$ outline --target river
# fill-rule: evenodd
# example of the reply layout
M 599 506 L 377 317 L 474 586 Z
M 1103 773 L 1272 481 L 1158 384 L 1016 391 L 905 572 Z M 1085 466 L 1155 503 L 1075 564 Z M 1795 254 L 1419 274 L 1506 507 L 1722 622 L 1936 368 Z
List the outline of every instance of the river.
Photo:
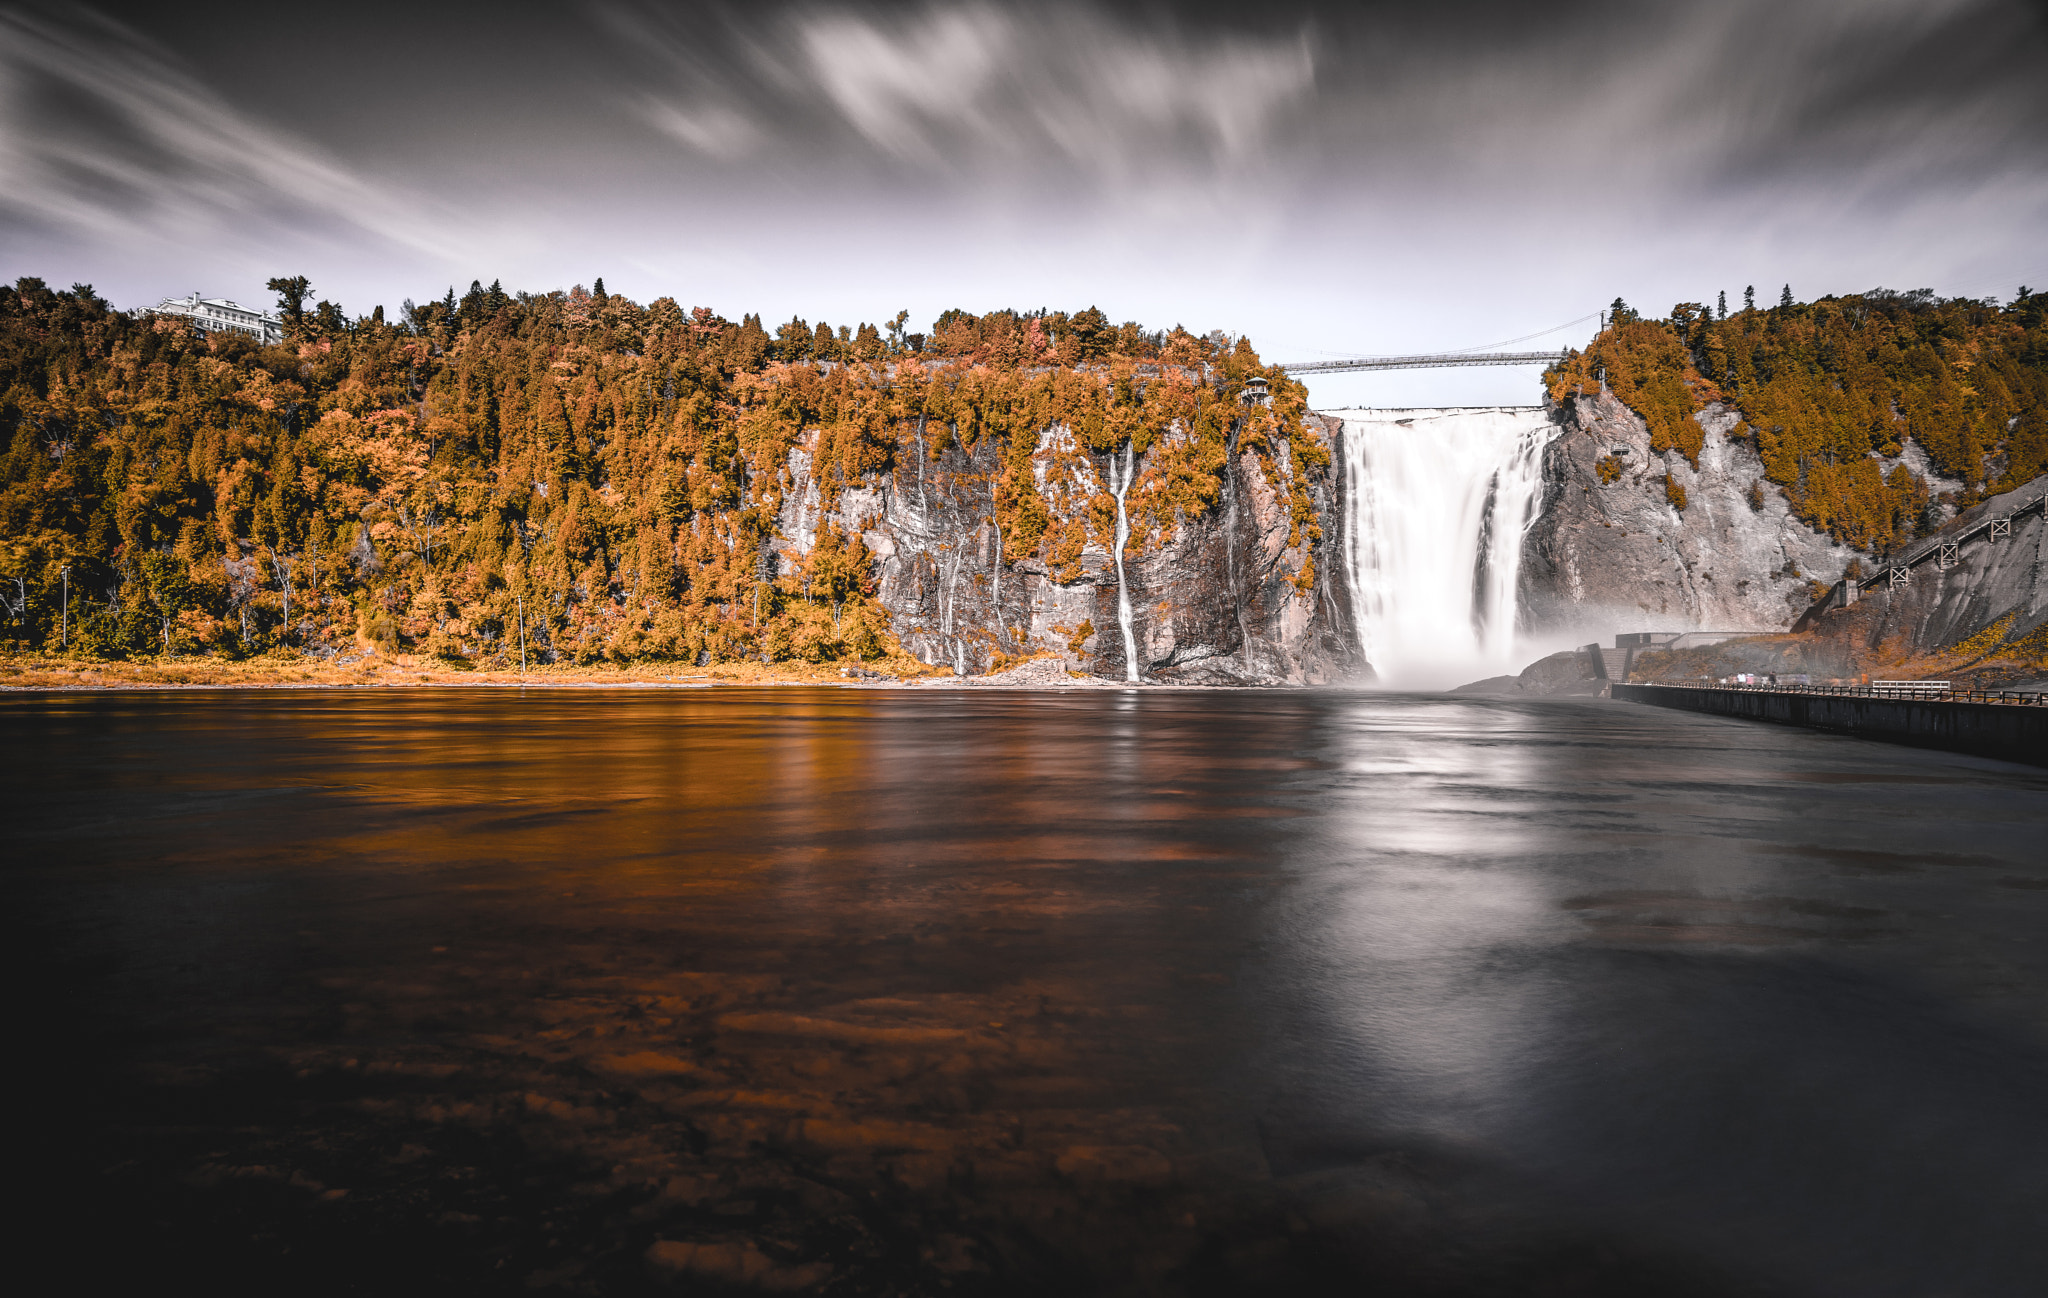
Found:
M 641 1293 L 675 1283 L 843 1293 L 2038 1294 L 2048 1266 L 2048 771 L 1596 700 L 1500 700 L 1387 692 L 456 690 L 11 695 L 0 700 L 8 804 L 6 902 L 17 989 L 17 1178 L 40 1204 L 28 1222 L 79 1292 L 127 1279 L 220 1292 Z

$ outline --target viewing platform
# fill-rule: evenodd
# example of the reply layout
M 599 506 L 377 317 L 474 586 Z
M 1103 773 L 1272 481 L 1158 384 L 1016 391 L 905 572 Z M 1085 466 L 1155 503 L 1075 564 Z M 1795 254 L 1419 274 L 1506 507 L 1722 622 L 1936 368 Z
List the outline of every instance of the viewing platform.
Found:
M 1708 646 L 1759 633 L 1751 631 L 1725 631 L 1655 632 L 1620 633 L 1615 636 L 1613 648 L 1605 648 L 1594 642 L 1584 646 L 1578 651 L 1584 655 L 1593 679 L 1627 681 L 1634 668 L 1637 654 L 1647 652 L 1667 652 Z

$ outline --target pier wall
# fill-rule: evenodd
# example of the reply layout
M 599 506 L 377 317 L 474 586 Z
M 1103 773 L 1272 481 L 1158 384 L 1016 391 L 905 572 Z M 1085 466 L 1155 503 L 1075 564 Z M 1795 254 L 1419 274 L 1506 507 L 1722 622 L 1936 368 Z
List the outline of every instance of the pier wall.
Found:
M 1874 739 L 1961 752 L 2036 765 L 2048 765 L 2048 707 L 2004 704 L 1812 694 L 1789 691 L 1766 691 L 1616 683 L 1610 688 L 1615 699 L 1710 714 L 1832 731 Z

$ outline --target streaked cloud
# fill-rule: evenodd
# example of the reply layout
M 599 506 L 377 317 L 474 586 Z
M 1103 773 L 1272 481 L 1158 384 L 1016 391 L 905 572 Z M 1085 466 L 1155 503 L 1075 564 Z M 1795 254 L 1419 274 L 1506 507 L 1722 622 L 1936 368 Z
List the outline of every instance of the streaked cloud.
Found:
M 862 149 L 883 165 L 976 178 L 1058 168 L 1115 189 L 1137 179 L 1216 174 L 1252 160 L 1290 116 L 1314 99 L 1316 69 L 1306 29 L 1259 35 L 1193 30 L 1163 19 L 1139 23 L 1069 4 L 1005 6 L 979 0 L 889 11 L 854 5 L 820 6 L 717 21 L 643 5 L 609 4 L 599 11 L 607 24 L 650 60 L 656 82 L 642 108 L 647 121 L 693 149 L 717 158 L 805 154 L 836 148 Z
M 47 8 L 0 8 L 0 209 L 12 212 L 9 224 L 35 226 L 66 239 L 180 244 L 265 237 L 280 228 L 353 243 L 362 239 L 436 256 L 457 246 L 457 235 L 430 206 L 355 172 L 343 160 L 246 115 L 197 78 L 175 54 L 89 7 Z
M 1 0 L 0 255 L 21 273 L 93 280 L 128 304 L 204 284 L 248 294 L 270 274 L 301 273 L 358 308 L 480 279 L 543 290 L 604 274 L 612 290 L 837 322 L 966 307 L 1098 304 L 1116 317 L 1250 331 L 1281 354 L 1467 347 L 1579 317 L 1620 294 L 1652 311 L 1750 283 L 1812 295 L 1893 283 L 1978 296 L 2048 279 L 2048 14 L 2037 0 L 1552 0 L 1265 0 L 578 0 L 527 6 L 469 0 L 352 0 L 347 7 L 91 0 L 125 25 L 63 0 Z M 1490 371 L 1439 371 L 1430 384 L 1478 384 Z
M 1525 31 L 1504 12 L 1476 16 L 1467 34 L 1425 19 L 1351 43 L 1346 63 L 1371 67 L 1370 76 L 1329 76 L 1342 98 L 1325 102 L 1326 146 L 1341 154 L 1364 148 L 1384 161 L 1506 174 L 1594 177 L 1654 183 L 1651 200 L 1729 186 L 1858 183 L 1861 177 L 1986 178 L 2048 165 L 2048 78 L 2037 74 L 2048 44 L 2039 7 L 2010 0 L 1726 1 L 1701 5 L 1574 6 Z M 1488 21 L 1504 23 L 1513 40 L 1488 37 Z

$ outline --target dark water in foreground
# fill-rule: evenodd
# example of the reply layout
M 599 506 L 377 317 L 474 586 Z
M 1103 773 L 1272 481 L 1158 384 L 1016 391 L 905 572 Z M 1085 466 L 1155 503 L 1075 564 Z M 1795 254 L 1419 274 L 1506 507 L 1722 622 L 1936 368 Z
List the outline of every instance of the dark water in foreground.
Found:
M 2048 771 L 1619 704 L 1297 693 L 898 694 L 784 690 L 99 695 L 0 698 L 17 1082 L 12 1180 L 40 1202 L 33 1239 L 89 1293 L 119 1282 L 223 1292 L 637 1292 L 669 1285 L 864 1293 L 1171 1293 L 2027 1295 L 2048 1289 Z

